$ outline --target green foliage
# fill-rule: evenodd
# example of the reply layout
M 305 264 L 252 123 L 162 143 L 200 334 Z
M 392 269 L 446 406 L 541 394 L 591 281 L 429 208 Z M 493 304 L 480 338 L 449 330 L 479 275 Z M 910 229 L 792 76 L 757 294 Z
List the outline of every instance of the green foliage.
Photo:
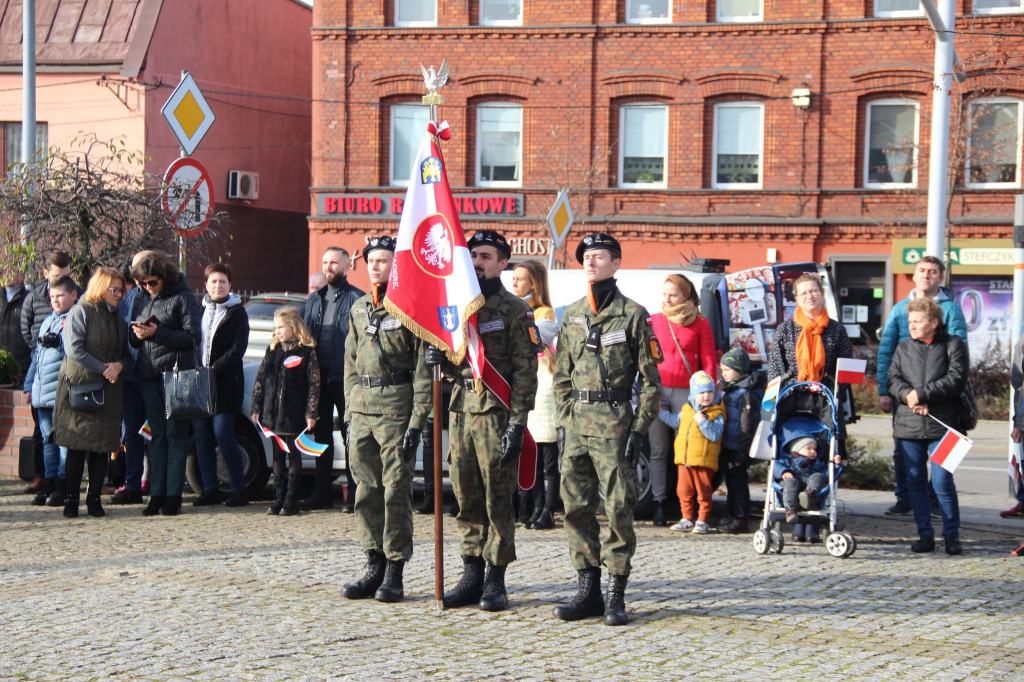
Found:
M 22 369 L 13 355 L 9 351 L 0 350 L 0 385 L 9 385 L 21 374 Z

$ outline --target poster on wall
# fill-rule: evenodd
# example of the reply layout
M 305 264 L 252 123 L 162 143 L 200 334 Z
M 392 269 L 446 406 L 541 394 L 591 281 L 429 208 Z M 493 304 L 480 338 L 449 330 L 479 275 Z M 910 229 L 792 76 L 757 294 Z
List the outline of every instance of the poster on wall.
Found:
M 954 298 L 962 309 L 967 323 L 969 348 L 972 364 L 994 351 L 1008 357 L 1011 334 L 1010 329 L 1012 317 L 1013 282 L 1011 276 L 953 275 L 952 282 Z

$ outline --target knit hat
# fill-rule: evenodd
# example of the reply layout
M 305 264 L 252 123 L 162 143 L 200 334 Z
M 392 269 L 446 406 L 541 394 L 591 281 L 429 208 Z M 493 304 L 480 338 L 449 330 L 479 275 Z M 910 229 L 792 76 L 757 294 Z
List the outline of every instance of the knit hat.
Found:
M 723 355 L 720 362 L 721 366 L 731 369 L 743 375 L 749 374 L 750 370 L 750 361 L 749 356 L 746 351 L 739 347 L 734 347 Z
M 805 447 L 810 444 L 817 444 L 817 442 L 814 438 L 808 437 L 801 437 L 791 441 L 788 445 L 788 449 L 790 453 L 796 453 Z
M 714 393 L 716 390 L 714 381 L 705 371 L 699 371 L 691 376 L 690 383 L 690 390 L 691 396 L 695 396 L 700 393 L 705 392 L 710 392 Z

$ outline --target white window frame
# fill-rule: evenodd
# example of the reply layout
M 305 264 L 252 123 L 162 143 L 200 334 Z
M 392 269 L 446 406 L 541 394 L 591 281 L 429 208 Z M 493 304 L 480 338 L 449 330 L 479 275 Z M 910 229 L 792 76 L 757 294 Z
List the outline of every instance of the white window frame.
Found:
M 1024 142 L 1024 100 L 1011 97 L 986 97 L 971 101 L 968 108 L 968 120 L 973 124 L 967 140 L 967 146 L 965 164 L 965 186 L 969 188 L 984 188 L 988 189 L 1005 188 L 1015 188 L 1020 187 L 1022 174 L 1021 168 L 1022 160 L 1022 142 Z M 1017 105 L 1017 137 L 1015 154 L 1016 170 L 1015 179 L 1010 182 L 970 182 L 971 154 L 971 140 L 973 135 L 974 107 L 979 105 L 1000 103 L 1012 103 Z
M 648 0 L 626 0 L 626 13 L 625 18 L 627 24 L 667 24 L 672 23 L 672 18 L 673 6 L 672 0 L 667 0 L 667 17 L 663 18 L 659 17 L 642 18 L 638 17 L 633 17 L 633 6 L 643 4 Z
M 759 0 L 759 11 L 757 17 L 739 17 L 731 15 L 723 15 L 723 0 L 713 0 L 716 4 L 716 20 L 720 23 L 755 23 L 764 21 L 764 0 Z
M 524 143 L 523 106 L 517 102 L 499 101 L 479 102 L 476 106 L 475 185 L 479 187 L 510 188 L 516 188 L 522 186 L 524 172 L 522 160 Z M 481 133 L 481 119 L 484 109 L 488 108 L 513 108 L 519 110 L 519 144 L 517 166 L 520 177 L 516 180 L 481 180 L 481 166 L 483 147 L 481 141 L 483 137 Z
M 764 168 L 764 142 L 765 138 L 764 117 L 764 104 L 758 101 L 748 100 L 736 100 L 738 101 L 721 102 L 714 105 L 713 114 L 712 154 L 711 163 L 711 186 L 715 189 L 754 190 L 763 188 Z M 718 168 L 717 164 L 718 152 L 719 111 L 727 108 L 758 108 L 760 113 L 760 143 L 758 153 L 758 178 L 756 183 L 717 182 Z
M 437 27 L 437 0 L 395 0 L 394 5 L 394 25 L 397 27 Z M 400 12 L 399 7 L 404 2 L 416 2 L 421 4 L 428 3 L 432 3 L 434 7 L 434 19 L 431 21 L 412 21 L 400 22 L 399 19 Z
M 669 113 L 667 105 L 656 103 L 633 103 L 620 106 L 619 117 L 618 156 L 618 187 L 629 189 L 667 189 L 668 171 L 669 129 Z M 625 119 L 627 111 L 637 109 L 658 109 L 664 112 L 663 171 L 662 181 L 647 183 L 629 183 L 624 181 L 624 162 L 626 150 L 625 139 Z
M 429 111 L 427 105 L 420 105 L 413 102 L 398 102 L 389 105 L 389 186 L 402 187 L 407 187 L 410 180 L 412 169 L 411 165 L 404 170 L 405 176 L 396 177 L 395 172 L 402 169 L 395 169 L 396 134 L 395 136 L 395 116 L 396 110 L 400 107 L 416 107 L 422 109 L 428 110 L 426 118 L 429 120 Z M 412 159 L 415 159 L 416 152 L 414 150 Z M 421 134 L 426 131 L 425 125 Z
M 491 20 L 485 19 L 483 5 L 485 0 L 480 0 L 478 10 L 478 24 L 482 26 L 519 26 L 523 25 L 523 19 L 525 0 L 519 0 L 519 15 L 518 19 L 510 20 Z
M 972 13 L 979 15 L 992 15 L 1005 14 L 1020 13 L 1024 12 L 1024 0 L 1018 0 L 1018 7 L 1013 7 L 979 8 L 977 6 L 977 0 L 972 1 Z
M 887 189 L 916 188 L 918 185 L 919 165 L 920 106 L 918 101 L 902 98 L 885 98 L 871 101 L 867 103 L 865 116 L 864 135 L 863 184 L 865 188 Z M 911 177 L 910 182 L 892 182 L 882 183 L 869 181 L 870 171 L 871 117 L 872 107 L 881 105 L 900 105 L 913 107 L 915 113 L 914 128 L 912 144 L 913 153 Z
M 914 10 L 882 10 L 878 8 L 879 0 L 874 0 L 874 12 L 873 16 L 877 18 L 893 18 L 916 17 L 924 16 L 925 13 L 918 0 L 918 7 Z

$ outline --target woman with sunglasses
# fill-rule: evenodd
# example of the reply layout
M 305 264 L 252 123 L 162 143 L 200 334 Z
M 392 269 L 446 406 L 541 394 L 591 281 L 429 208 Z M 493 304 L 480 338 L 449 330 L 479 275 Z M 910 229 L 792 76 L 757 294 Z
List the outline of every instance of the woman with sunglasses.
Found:
M 165 256 L 154 252 L 147 255 L 132 266 L 132 276 L 149 298 L 141 313 L 130 325 L 129 342 L 139 350 L 135 368 L 135 376 L 141 383 L 146 418 L 152 433 L 150 445 L 150 500 L 142 515 L 150 516 L 160 513 L 169 517 L 180 513 L 185 471 L 186 447 L 189 430 L 189 420 L 166 420 L 162 373 L 175 369 L 192 369 L 196 367 L 197 349 L 201 341 L 201 312 L 194 296 L 175 263 Z

